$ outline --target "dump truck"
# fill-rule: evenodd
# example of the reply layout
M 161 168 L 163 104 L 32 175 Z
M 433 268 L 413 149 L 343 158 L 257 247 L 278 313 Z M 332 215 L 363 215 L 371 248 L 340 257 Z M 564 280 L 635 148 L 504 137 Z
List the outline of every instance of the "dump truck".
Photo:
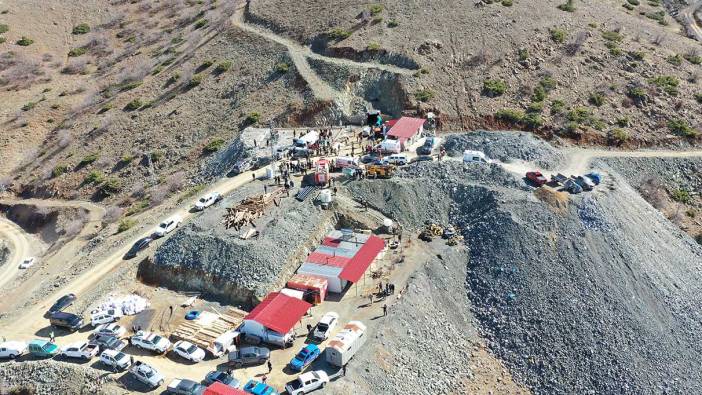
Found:
M 367 173 L 368 177 L 377 178 L 391 178 L 394 174 L 396 170 L 396 167 L 392 165 L 371 165 L 367 167 Z

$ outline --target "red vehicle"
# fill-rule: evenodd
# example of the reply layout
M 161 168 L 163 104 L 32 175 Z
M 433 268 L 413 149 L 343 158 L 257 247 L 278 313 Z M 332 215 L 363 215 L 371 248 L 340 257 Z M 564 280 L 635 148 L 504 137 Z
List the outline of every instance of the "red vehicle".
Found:
M 543 176 L 541 172 L 535 171 L 531 172 L 527 172 L 526 174 L 526 178 L 533 183 L 539 187 L 543 185 L 547 182 L 547 179 Z

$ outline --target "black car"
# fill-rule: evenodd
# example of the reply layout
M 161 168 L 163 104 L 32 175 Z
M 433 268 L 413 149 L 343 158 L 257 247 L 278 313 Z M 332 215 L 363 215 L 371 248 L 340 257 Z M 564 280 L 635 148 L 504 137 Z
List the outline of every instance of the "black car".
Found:
M 49 308 L 48 313 L 51 314 L 61 311 L 72 304 L 76 299 L 76 295 L 71 293 L 66 295 L 65 295 L 60 298 Z
M 206 388 L 201 384 L 191 380 L 187 379 L 180 379 L 175 387 L 168 386 L 167 393 L 171 394 L 184 395 L 199 395 L 203 394 Z
M 219 371 L 210 371 L 206 376 L 204 381 L 205 385 L 210 385 L 214 383 L 214 382 L 218 382 L 235 388 L 238 388 L 240 384 L 239 380 L 238 380 L 225 372 Z
M 144 237 L 136 242 L 131 248 L 124 256 L 124 259 L 131 259 L 135 257 L 136 257 L 137 253 L 142 250 L 148 247 L 153 240 L 151 237 Z
M 241 347 L 243 348 L 230 352 L 228 355 L 228 363 L 235 367 L 241 367 L 245 365 L 256 365 L 261 364 L 269 360 L 270 356 L 270 349 L 263 347 Z
M 96 334 L 90 342 L 99 346 L 101 351 L 108 349 L 119 351 L 123 350 L 127 345 L 126 341 L 121 340 L 114 336 L 105 334 Z
M 74 314 L 58 311 L 59 312 L 52 313 L 49 320 L 51 325 L 62 328 L 68 329 L 74 331 L 80 329 L 83 325 L 83 319 L 81 316 Z

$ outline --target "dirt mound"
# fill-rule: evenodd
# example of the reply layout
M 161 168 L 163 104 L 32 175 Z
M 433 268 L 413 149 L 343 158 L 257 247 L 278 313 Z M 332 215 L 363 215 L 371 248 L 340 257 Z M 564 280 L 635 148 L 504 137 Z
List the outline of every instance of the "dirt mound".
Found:
M 396 214 L 400 222 L 418 223 L 417 211 L 436 221 L 447 217 L 437 214 L 450 207 L 448 221 L 455 223 L 465 237 L 469 252 L 466 292 L 481 332 L 485 336 L 492 351 L 505 362 L 515 377 L 538 393 L 696 393 L 702 391 L 702 377 L 698 369 L 702 353 L 700 325 L 695 313 L 701 306 L 700 288 L 702 276 L 697 268 L 702 256 L 702 248 L 653 209 L 621 180 L 613 180 L 617 188 L 574 197 L 562 213 L 554 212 L 550 204 L 537 199 L 528 188 L 492 186 L 459 171 L 454 164 L 434 163 L 415 169 L 416 178 L 409 188 L 401 188 L 394 182 L 367 180 L 350 187 L 362 196 L 366 190 L 370 201 L 382 212 Z M 523 185 L 521 180 L 514 180 L 514 186 Z M 436 172 L 447 175 L 437 180 Z
M 546 169 L 553 169 L 564 163 L 564 155 L 550 145 L 532 134 L 524 132 L 495 132 L 480 131 L 472 133 L 451 135 L 447 137 L 443 145 L 450 156 L 461 156 L 464 150 L 476 150 L 485 153 L 488 158 L 510 163 L 514 159 L 533 162 Z
M 40 395 L 51 395 L 58 394 L 75 395 L 88 393 L 102 395 L 115 395 L 124 393 L 124 389 L 118 387 L 109 375 L 102 371 L 70 363 L 51 361 L 29 361 L 21 363 L 7 363 L 0 365 L 0 381 L 3 386 L 3 391 L 12 389 L 29 391 L 28 393 Z

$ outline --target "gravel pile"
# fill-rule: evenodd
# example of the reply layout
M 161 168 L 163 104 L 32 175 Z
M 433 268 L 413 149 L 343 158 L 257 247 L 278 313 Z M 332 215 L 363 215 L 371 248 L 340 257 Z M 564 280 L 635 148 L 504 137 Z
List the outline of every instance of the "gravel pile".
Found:
M 522 132 L 497 132 L 479 131 L 477 132 L 451 135 L 447 137 L 443 145 L 450 156 L 461 156 L 464 150 L 475 150 L 483 152 L 487 157 L 504 162 L 508 162 L 515 159 L 533 162 L 546 169 L 555 169 L 564 163 L 564 157 L 559 151 L 530 133 Z
M 196 290 L 210 293 L 225 300 L 244 304 L 251 303 L 253 299 L 262 297 L 291 274 L 300 262 L 296 257 L 307 252 L 306 248 L 312 245 L 308 240 L 323 236 L 324 230 L 331 228 L 330 212 L 322 210 L 313 204 L 311 199 L 301 203 L 291 197 L 282 199 L 280 207 L 272 205 L 266 210 L 266 215 L 255 221 L 261 235 L 257 238 L 242 241 L 235 229 L 225 229 L 222 220 L 227 207 L 235 206 L 245 197 L 264 192 L 262 183 L 256 182 L 241 188 L 217 205 L 207 209 L 201 216 L 179 230 L 158 248 L 153 266 L 148 271 L 140 266 L 140 275 L 144 275 L 162 285 L 175 287 L 180 290 Z
M 28 361 L 20 363 L 6 363 L 0 365 L 0 381 L 3 390 L 18 389 L 26 389 L 33 392 L 28 393 L 40 395 L 48 395 L 63 394 L 67 395 L 80 394 L 92 394 L 109 395 L 126 393 L 123 389 L 118 388 L 110 376 L 104 372 L 85 366 L 49 360 L 50 361 Z
M 608 166 L 625 178 L 630 185 L 638 187 L 649 179 L 654 178 L 670 189 L 684 188 L 692 192 L 696 191 L 698 192 L 702 191 L 702 158 L 602 158 L 595 163 Z
M 505 362 L 514 377 L 538 393 L 618 393 L 623 394 L 702 393 L 702 315 L 702 274 L 698 268 L 702 258 L 702 248 L 652 208 L 628 185 L 613 180 L 614 190 L 602 188 L 586 195 L 573 196 L 566 212 L 558 212 L 539 200 L 517 179 L 497 187 L 484 181 L 497 181 L 500 171 L 483 166 L 483 177 L 460 170 L 460 164 L 433 163 L 405 171 L 400 177 L 418 177 L 408 182 L 369 180 L 354 183 L 348 187 L 357 197 L 367 196 L 373 206 L 403 222 L 419 226 L 425 219 L 454 222 L 464 235 L 469 250 L 467 284 L 455 284 L 424 293 L 424 298 L 438 299 L 466 291 L 470 301 L 470 312 L 464 306 L 460 320 L 435 325 L 429 332 L 445 325 L 459 325 L 473 313 L 491 350 Z M 443 359 L 427 358 L 431 361 L 417 366 L 413 372 L 405 372 L 407 383 L 400 383 L 390 378 L 384 383 L 380 370 L 371 376 L 380 383 L 425 389 L 430 376 L 444 367 Z M 408 340 L 406 354 L 420 354 L 426 351 Z M 445 275 L 430 275 L 430 281 L 440 283 Z M 441 303 L 428 301 L 435 310 Z

